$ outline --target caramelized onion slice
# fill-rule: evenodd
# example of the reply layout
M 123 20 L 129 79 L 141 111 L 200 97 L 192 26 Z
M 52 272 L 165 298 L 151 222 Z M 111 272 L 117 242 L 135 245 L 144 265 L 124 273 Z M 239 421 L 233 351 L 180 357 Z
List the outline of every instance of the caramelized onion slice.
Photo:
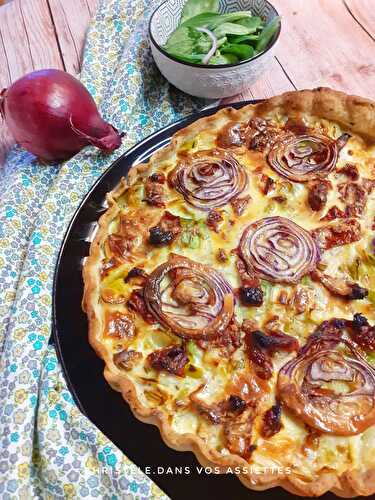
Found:
M 171 184 L 181 194 L 188 203 L 198 209 L 207 211 L 225 205 L 240 194 L 246 189 L 248 182 L 248 176 L 243 166 L 230 154 L 217 148 L 216 150 L 196 153 L 190 158 L 179 163 L 179 164 L 171 174 L 169 178 Z
M 352 342 L 336 335 L 322 331 L 317 334 L 312 335 L 297 357 L 288 362 L 279 372 L 277 387 L 278 396 L 283 404 L 310 426 L 323 432 L 346 436 L 358 434 L 375 423 L 375 371 L 360 354 Z
M 267 281 L 279 283 L 297 283 L 305 275 L 309 273 L 315 268 L 320 256 L 318 248 L 310 233 L 303 228 L 287 218 L 276 216 L 262 219 L 255 222 L 246 228 L 241 238 L 239 249 L 241 257 L 245 262 L 249 273 Z
M 184 338 L 209 340 L 217 337 L 223 333 L 231 321 L 234 310 L 234 300 L 233 291 L 230 285 L 218 272 L 213 269 L 181 256 L 175 254 L 171 254 L 168 261 L 156 268 L 151 274 L 144 288 L 144 297 L 148 309 L 160 324 L 169 329 L 179 336 Z
M 335 167 L 337 161 L 339 150 L 338 145 L 341 145 L 340 138 L 336 141 L 321 135 L 299 135 L 285 138 L 276 142 L 272 147 L 268 155 L 268 161 L 270 165 L 276 172 L 292 181 L 299 182 L 306 182 L 310 180 L 327 176 Z

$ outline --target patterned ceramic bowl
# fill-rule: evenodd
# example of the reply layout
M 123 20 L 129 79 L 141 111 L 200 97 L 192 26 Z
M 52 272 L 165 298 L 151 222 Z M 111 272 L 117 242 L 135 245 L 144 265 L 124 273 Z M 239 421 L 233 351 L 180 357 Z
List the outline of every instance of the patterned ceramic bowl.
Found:
M 273 50 L 279 37 L 280 29 L 276 34 L 268 49 L 250 60 L 234 64 L 216 65 L 207 65 L 186 63 L 177 60 L 164 51 L 162 47 L 166 42 L 169 36 L 177 27 L 185 0 L 166 0 L 155 10 L 150 20 L 149 31 L 151 48 L 154 59 L 160 71 L 168 81 L 181 90 L 191 95 L 206 98 L 216 99 L 236 95 L 254 82 L 264 73 L 271 58 Z M 268 22 L 278 15 L 276 9 L 266 0 L 220 0 L 220 13 L 248 10 Z

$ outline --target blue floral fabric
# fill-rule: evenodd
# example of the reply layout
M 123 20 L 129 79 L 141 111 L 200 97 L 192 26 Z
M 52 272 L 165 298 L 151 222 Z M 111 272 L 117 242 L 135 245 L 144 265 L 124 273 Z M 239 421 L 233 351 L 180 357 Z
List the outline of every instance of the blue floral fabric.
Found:
M 86 46 L 81 79 L 96 100 L 105 119 L 127 134 L 120 149 L 109 156 L 104 156 L 92 147 L 86 149 L 64 164 L 49 166 L 39 164 L 35 157 L 17 147 L 12 150 L 4 167 L 0 169 L 0 406 L 0 498 L 4 500 L 16 498 L 100 498 L 105 499 L 128 498 L 167 498 L 164 493 L 120 452 L 77 408 L 67 387 L 53 347 L 48 345 L 51 332 L 51 299 L 53 276 L 57 255 L 68 224 L 80 201 L 100 174 L 119 156 L 131 146 L 154 131 L 183 116 L 195 111 L 201 103 L 182 95 L 168 85 L 153 64 L 147 39 L 147 20 L 156 3 L 148 0 L 102 0 L 91 26 Z

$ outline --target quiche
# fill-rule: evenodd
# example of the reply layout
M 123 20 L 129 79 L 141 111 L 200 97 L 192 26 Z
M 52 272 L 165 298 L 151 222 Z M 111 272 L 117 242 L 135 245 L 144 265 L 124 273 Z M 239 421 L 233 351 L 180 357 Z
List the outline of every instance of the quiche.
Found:
M 375 196 L 375 102 L 324 88 L 287 93 L 237 110 L 228 107 L 175 133 L 169 146 L 155 153 L 147 164 L 136 165 L 107 197 L 108 209 L 100 219 L 83 272 L 85 286 L 83 304 L 89 320 L 89 342 L 105 363 L 104 377 L 123 396 L 138 419 L 158 426 L 165 443 L 176 450 L 192 450 L 201 464 L 221 473 L 234 472 L 247 487 L 258 491 L 278 485 L 299 496 L 318 496 L 328 491 L 344 497 L 375 494 Z

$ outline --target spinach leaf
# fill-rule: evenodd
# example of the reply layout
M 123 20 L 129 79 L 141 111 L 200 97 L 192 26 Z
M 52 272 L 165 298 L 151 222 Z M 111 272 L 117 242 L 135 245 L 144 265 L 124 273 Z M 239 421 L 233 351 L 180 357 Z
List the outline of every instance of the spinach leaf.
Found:
M 223 37 L 217 40 L 217 48 L 220 48 L 223 44 L 227 42 L 228 40 L 226 36 Z
M 252 46 L 245 44 L 236 44 L 226 43 L 221 47 L 220 52 L 223 54 L 233 54 L 239 58 L 239 60 L 245 60 L 251 58 L 254 54 L 254 50 Z
M 238 24 L 227 22 L 225 22 L 217 27 L 214 31 L 215 36 L 218 38 L 231 34 L 236 35 L 246 35 L 250 34 L 250 33 L 249 29 L 245 27 Z
M 258 53 L 264 51 L 267 47 L 272 38 L 278 29 L 280 25 L 280 17 L 277 16 L 268 23 L 262 31 L 260 35 L 259 39 L 256 45 L 256 52 Z
M 189 19 L 184 22 L 178 27 L 176 31 L 182 28 L 183 27 L 201 27 L 210 26 L 220 18 L 222 17 L 220 14 L 216 13 L 203 13 L 195 16 Z
M 206 54 L 194 54 L 192 55 L 179 53 L 178 51 L 174 52 L 168 52 L 168 53 L 175 58 L 184 62 L 195 64 L 201 64 Z
M 251 13 L 247 11 L 239 11 L 239 12 L 224 14 L 213 13 L 207 12 L 199 14 L 187 20 L 180 25 L 175 31 L 179 30 L 182 27 L 206 27 L 211 30 L 213 30 L 220 25 L 226 22 L 234 22 L 239 21 L 248 17 L 251 17 Z
M 234 43 L 238 44 L 241 43 L 250 42 L 250 43 L 258 40 L 259 39 L 259 35 L 255 35 L 251 34 L 253 35 L 230 35 L 228 36 L 228 40 L 230 43 Z
M 189 56 L 196 54 L 206 54 L 210 50 L 212 43 L 208 36 L 204 33 L 202 33 L 193 28 L 187 27 L 181 27 L 172 34 L 164 48 L 169 53 L 174 55 L 179 54 Z
M 209 38 L 206 34 L 198 32 L 195 28 L 206 26 L 210 29 L 214 29 L 219 25 L 225 23 L 226 20 L 240 20 L 251 14 L 247 12 L 239 12 L 221 15 L 216 13 L 205 13 L 199 14 L 187 20 L 172 33 L 163 48 L 168 52 L 174 55 L 179 54 L 191 55 L 195 53 L 200 54 L 205 54 L 211 49 L 211 42 Z M 237 30 L 245 30 L 247 28 L 238 26 Z M 218 36 L 219 39 L 224 37 L 225 35 Z M 244 34 L 244 31 L 242 31 L 238 34 Z
M 257 31 L 261 26 L 262 28 L 262 20 L 261 18 L 257 16 L 252 16 L 254 17 L 250 17 L 242 19 L 235 23 L 243 26 L 249 29 L 253 33 Z
M 240 60 L 233 54 L 222 54 L 218 51 L 210 60 L 210 64 L 216 65 L 229 64 L 234 64 L 238 62 Z
M 184 6 L 182 12 L 180 23 L 181 24 L 199 14 L 211 12 L 217 13 L 219 9 L 219 0 L 188 0 Z

